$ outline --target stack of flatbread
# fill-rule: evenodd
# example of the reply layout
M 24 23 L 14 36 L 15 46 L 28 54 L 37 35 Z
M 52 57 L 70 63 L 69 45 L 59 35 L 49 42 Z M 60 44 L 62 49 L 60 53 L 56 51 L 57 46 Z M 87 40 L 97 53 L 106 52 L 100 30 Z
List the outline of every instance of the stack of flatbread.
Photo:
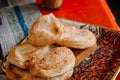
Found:
M 33 23 L 29 32 L 28 39 L 27 41 L 20 44 L 11 49 L 7 58 L 8 58 L 8 62 L 6 68 L 6 73 L 7 77 L 11 80 L 68 80 L 71 76 L 73 74 L 73 70 L 75 66 L 76 66 L 93 52 L 97 47 L 96 42 L 96 38 L 94 34 L 88 30 L 79 30 L 66 24 L 62 23 L 52 14 L 50 14 L 42 16 L 35 20 L 35 22 Z

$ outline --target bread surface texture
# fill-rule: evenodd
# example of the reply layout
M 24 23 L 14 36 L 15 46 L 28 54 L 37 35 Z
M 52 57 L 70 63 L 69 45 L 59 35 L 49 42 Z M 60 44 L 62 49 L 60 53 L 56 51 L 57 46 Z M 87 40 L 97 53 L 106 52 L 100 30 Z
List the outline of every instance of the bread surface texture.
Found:
M 62 28 L 64 28 L 60 30 L 62 30 L 62 34 L 61 35 L 56 43 L 59 45 L 60 45 L 72 48 L 79 49 L 83 49 L 93 46 L 96 42 L 96 37 L 95 36 L 91 31 L 82 29 L 78 29 L 72 26 L 66 25 L 68 24 L 63 24 Z
M 46 78 L 36 77 L 31 74 L 28 69 L 23 69 L 21 68 L 11 64 L 12 63 L 7 63 L 6 72 L 7 77 L 11 80 L 68 80 L 71 75 L 72 75 L 73 71 L 73 69 L 71 69 L 68 71 L 58 76 L 57 76 L 50 78 Z
M 7 60 L 8 62 L 6 68 L 6 73 L 7 77 L 11 80 L 67 80 L 71 77 L 73 73 L 74 67 L 78 66 L 83 60 L 91 55 L 97 48 L 97 40 L 95 34 L 88 30 L 82 29 L 78 29 L 73 26 L 66 24 L 62 22 L 52 14 L 47 14 L 49 15 L 45 15 L 41 16 L 35 20 L 31 27 L 27 38 L 25 42 L 19 44 L 10 50 L 9 55 L 8 53 Z
M 32 62 L 31 60 L 31 64 L 30 71 L 33 75 L 45 78 L 46 77 L 48 78 L 57 76 L 62 74 L 68 71 L 72 68 L 74 68 L 75 62 L 75 57 L 72 51 L 66 47 L 59 47 L 55 48 L 50 51 L 49 52 L 43 59 L 39 60 L 40 59 L 34 60 L 34 57 Z
M 28 39 L 29 37 L 28 41 L 32 44 L 38 46 L 43 46 L 50 45 L 54 43 L 58 40 L 59 35 L 61 34 L 61 29 L 60 31 L 61 24 L 59 20 L 52 14 L 48 14 L 48 15 L 41 16 L 37 19 L 35 21 L 32 25 L 29 32 Z
M 9 62 L 17 66 L 26 69 L 24 68 L 28 68 L 29 64 L 29 60 L 33 57 L 35 56 L 39 57 L 39 58 L 44 56 L 46 54 L 53 48 L 56 47 L 51 45 L 49 46 L 44 46 L 38 47 L 34 46 L 27 42 L 23 42 L 25 43 L 22 43 L 18 45 L 11 49 L 11 50 L 7 58 Z

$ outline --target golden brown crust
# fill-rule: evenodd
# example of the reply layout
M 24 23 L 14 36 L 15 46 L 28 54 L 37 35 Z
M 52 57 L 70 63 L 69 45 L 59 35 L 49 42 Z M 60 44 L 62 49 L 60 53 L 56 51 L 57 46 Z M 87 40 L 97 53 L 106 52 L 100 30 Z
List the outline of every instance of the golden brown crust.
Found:
M 31 27 L 28 37 L 29 37 L 28 41 L 32 44 L 38 46 L 43 46 L 50 45 L 56 42 L 59 46 L 60 45 L 72 48 L 83 49 L 93 46 L 96 42 L 96 38 L 94 34 L 91 31 L 87 30 L 77 29 L 72 26 L 62 23 L 54 16 L 51 14 L 46 15 L 42 16 L 35 21 Z
M 8 56 L 8 62 L 11 62 L 7 64 L 6 73 L 9 79 L 10 78 L 12 80 L 66 80 L 72 75 L 74 66 L 76 66 L 82 61 L 90 55 L 97 47 L 96 42 L 96 38 L 94 34 L 88 30 L 79 30 L 69 25 L 68 25 L 61 23 L 60 22 L 54 15 L 50 14 L 48 15 L 42 16 L 37 19 L 33 24 L 30 30 L 28 37 L 28 41 L 21 44 L 13 48 L 10 52 Z M 66 46 L 64 47 L 57 47 L 50 44 L 54 44 L 55 43 L 61 46 Z M 70 50 L 69 48 L 75 48 Z
M 50 14 L 48 15 L 42 16 L 37 19 L 36 20 L 31 27 L 30 31 L 29 32 L 28 39 L 29 37 L 28 41 L 32 44 L 38 46 L 43 46 L 50 45 L 56 42 L 58 38 L 58 36 L 59 36 L 61 32 L 60 29 L 61 25 L 59 21 L 54 15 Z
M 48 46 L 38 47 L 34 46 L 27 42 L 23 42 L 25 43 L 22 43 L 13 48 L 10 52 L 8 56 L 8 61 L 13 64 L 24 69 L 27 68 L 28 68 L 29 64 L 29 60 L 32 59 L 30 58 L 34 56 L 41 57 L 49 52 L 52 47 L 53 49 L 55 46 L 50 45 L 52 46 Z
M 53 49 L 41 60 L 36 59 L 38 60 L 36 60 L 32 59 L 35 61 L 31 61 L 31 64 L 30 71 L 33 75 L 45 78 L 48 78 L 60 75 L 68 71 L 72 68 L 74 68 L 75 60 L 75 56 L 74 56 L 72 51 L 66 47 L 58 47 Z
M 56 43 L 59 45 L 60 45 L 72 48 L 79 49 L 83 49 L 93 46 L 96 42 L 96 37 L 95 36 L 91 31 L 87 30 L 77 29 L 75 27 L 65 24 L 61 24 L 64 26 L 61 26 L 62 30 L 61 28 L 62 32 L 62 33 L 60 37 Z
M 29 71 L 29 70 L 18 68 L 20 67 L 15 66 L 10 63 L 8 63 L 6 69 L 6 73 L 7 77 L 11 80 L 68 80 L 71 76 L 73 72 L 73 69 L 72 69 L 65 73 L 61 75 L 50 78 L 46 78 L 36 77 L 32 75 Z
M 39 47 L 35 47 L 30 44 L 27 42 L 20 44 L 16 46 L 13 48 L 12 49 L 9 54 L 8 57 L 8 61 L 17 66 L 21 67 L 22 68 L 26 68 L 27 67 L 25 63 L 28 59 L 31 53 L 37 50 L 38 48 Z

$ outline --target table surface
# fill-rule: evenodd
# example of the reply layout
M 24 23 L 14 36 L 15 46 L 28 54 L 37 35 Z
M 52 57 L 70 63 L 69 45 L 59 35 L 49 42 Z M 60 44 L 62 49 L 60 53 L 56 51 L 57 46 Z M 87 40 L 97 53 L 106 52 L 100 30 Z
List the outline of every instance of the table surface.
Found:
M 104 27 L 110 28 L 113 29 L 118 30 L 119 28 L 114 18 L 114 17 L 110 11 L 109 9 L 109 15 L 108 12 L 108 8 L 106 12 L 106 9 L 107 5 L 105 4 L 105 0 L 86 0 L 88 1 L 84 0 L 68 0 L 70 1 L 66 0 L 63 0 L 63 4 L 58 10 L 52 11 L 45 10 L 42 6 L 42 0 L 36 0 L 40 10 L 44 16 L 44 14 L 52 13 L 50 12 L 54 13 L 55 16 L 62 18 L 70 19 L 71 20 L 75 20 L 75 21 L 87 23 L 97 25 Z M 103 6 L 104 5 L 106 6 Z

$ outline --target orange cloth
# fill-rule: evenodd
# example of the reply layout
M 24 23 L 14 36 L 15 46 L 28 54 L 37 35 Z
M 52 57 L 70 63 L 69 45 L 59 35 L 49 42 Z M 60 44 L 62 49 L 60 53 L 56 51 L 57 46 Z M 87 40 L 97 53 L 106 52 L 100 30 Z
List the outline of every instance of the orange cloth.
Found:
M 105 1 L 106 0 L 86 0 L 88 1 L 84 0 L 63 0 L 63 4 L 59 9 L 52 11 L 45 10 L 42 6 L 42 2 L 41 0 L 37 0 L 37 5 L 38 3 L 39 8 L 43 15 L 46 14 L 47 14 L 51 12 L 55 14 L 54 15 L 60 18 L 64 18 L 76 21 L 81 22 L 92 24 L 101 26 L 114 29 L 117 30 L 119 30 L 119 28 L 116 22 L 115 21 L 114 17 L 111 12 Z

